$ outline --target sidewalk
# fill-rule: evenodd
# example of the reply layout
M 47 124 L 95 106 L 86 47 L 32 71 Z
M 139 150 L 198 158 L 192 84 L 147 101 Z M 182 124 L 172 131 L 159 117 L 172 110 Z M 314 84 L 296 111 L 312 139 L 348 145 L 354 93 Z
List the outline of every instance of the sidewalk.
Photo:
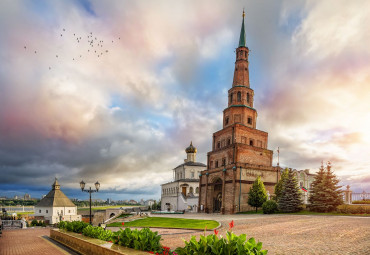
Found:
M 60 255 L 73 254 L 68 251 L 48 238 L 50 229 L 48 228 L 29 228 L 27 229 L 3 230 L 2 235 L 0 238 L 0 255 Z

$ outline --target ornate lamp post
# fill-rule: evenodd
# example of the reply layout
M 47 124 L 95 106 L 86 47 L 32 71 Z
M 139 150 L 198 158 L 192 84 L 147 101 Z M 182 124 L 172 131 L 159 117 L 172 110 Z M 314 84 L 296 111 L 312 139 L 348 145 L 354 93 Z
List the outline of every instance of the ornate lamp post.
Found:
M 92 205 L 91 194 L 95 192 L 98 192 L 100 188 L 100 183 L 97 181 L 95 184 L 95 186 L 96 190 L 92 190 L 90 186 L 89 189 L 85 190 L 85 182 L 82 180 L 80 183 L 80 185 L 82 192 L 88 192 L 90 197 L 90 201 L 89 199 L 90 205 L 90 225 L 92 225 Z

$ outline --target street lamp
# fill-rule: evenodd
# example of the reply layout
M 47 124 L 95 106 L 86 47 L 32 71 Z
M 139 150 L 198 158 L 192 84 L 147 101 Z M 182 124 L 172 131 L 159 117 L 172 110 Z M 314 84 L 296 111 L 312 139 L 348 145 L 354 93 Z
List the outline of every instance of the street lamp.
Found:
M 92 190 L 90 186 L 89 189 L 85 190 L 85 182 L 82 180 L 80 183 L 80 185 L 82 192 L 88 192 L 90 197 L 90 201 L 89 199 L 90 205 L 90 225 L 92 225 L 92 206 L 91 193 L 98 192 L 100 188 L 100 183 L 97 181 L 95 184 L 95 186 L 96 190 Z

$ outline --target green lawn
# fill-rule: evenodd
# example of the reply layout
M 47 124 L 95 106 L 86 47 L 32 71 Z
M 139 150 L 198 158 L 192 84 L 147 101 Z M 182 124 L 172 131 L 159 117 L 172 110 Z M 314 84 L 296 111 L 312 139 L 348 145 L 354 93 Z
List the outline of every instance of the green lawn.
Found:
M 139 205 L 127 206 L 117 205 L 115 206 L 100 206 L 92 207 L 92 210 L 101 210 L 112 209 L 116 209 L 121 207 L 123 208 L 128 207 L 132 208 L 130 207 L 136 207 Z M 78 211 L 89 211 L 89 207 L 80 207 L 79 206 Z
M 216 221 L 212 220 L 206 220 L 188 219 L 178 218 L 156 217 L 148 217 L 146 218 L 137 220 L 129 222 L 125 222 L 124 227 L 152 227 L 175 228 L 181 228 L 200 229 L 204 229 L 207 225 L 207 229 L 211 229 L 215 228 L 220 224 Z M 106 225 L 109 227 L 122 227 L 122 224 L 120 222 L 116 222 Z

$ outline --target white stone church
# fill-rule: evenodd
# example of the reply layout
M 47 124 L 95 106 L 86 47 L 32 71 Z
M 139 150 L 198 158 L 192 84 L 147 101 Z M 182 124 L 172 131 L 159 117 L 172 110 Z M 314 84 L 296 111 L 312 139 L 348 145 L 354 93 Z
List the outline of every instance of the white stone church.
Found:
M 174 181 L 167 183 L 161 185 L 162 190 L 161 195 L 161 211 L 186 211 L 197 212 L 198 203 L 199 197 L 199 176 L 200 172 L 206 169 L 206 165 L 202 163 L 196 161 L 196 157 L 197 149 L 193 146 L 191 141 L 190 145 L 185 151 L 187 154 L 187 159 L 184 160 L 185 162 L 173 169 L 174 173 Z

